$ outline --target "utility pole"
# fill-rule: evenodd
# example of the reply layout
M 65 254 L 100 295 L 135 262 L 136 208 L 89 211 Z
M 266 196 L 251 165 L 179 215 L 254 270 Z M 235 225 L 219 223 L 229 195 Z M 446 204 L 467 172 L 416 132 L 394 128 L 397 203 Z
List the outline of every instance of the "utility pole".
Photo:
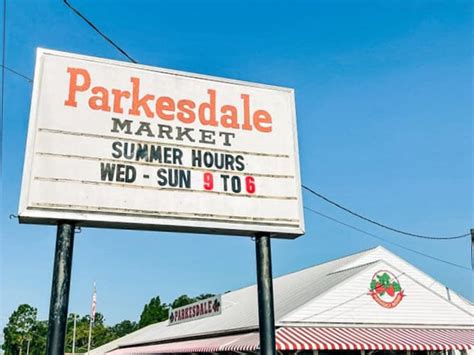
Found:
M 27 351 L 26 355 L 29 355 L 30 346 L 31 338 L 28 338 L 27 345 Z
M 73 316 L 74 317 L 73 322 L 73 332 L 72 349 L 72 355 L 75 355 L 75 350 L 76 334 L 77 316 L 78 315 L 74 313 Z

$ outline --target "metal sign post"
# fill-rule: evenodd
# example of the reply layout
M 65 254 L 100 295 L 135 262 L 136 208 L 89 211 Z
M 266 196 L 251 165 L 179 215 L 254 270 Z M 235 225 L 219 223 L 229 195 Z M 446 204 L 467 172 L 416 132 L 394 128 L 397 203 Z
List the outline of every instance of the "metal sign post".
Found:
M 260 339 L 260 353 L 267 355 L 275 355 L 275 322 L 273 298 L 273 286 L 271 262 L 271 251 L 270 236 L 267 234 L 260 234 L 255 237 L 256 245 L 257 282 L 258 292 L 259 327 Z
M 71 275 L 71 271 L 74 239 L 74 225 L 70 223 L 58 223 L 54 263 L 53 270 L 53 275 L 48 327 L 47 351 L 47 355 L 64 355 L 66 329 L 68 310 L 68 305 Z

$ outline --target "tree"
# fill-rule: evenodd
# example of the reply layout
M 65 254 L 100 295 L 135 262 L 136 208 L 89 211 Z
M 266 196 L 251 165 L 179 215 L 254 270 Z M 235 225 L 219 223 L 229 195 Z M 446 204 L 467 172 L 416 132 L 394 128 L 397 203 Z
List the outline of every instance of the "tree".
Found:
M 174 309 L 190 304 L 195 302 L 197 300 L 194 298 L 192 298 L 186 295 L 181 295 L 172 302 L 170 306 L 173 310 Z
M 48 321 L 37 321 L 35 325 L 32 330 L 32 334 L 30 346 L 30 355 L 44 355 L 46 352 L 46 348 L 48 328 Z
M 182 295 L 175 299 L 170 305 L 171 308 L 174 309 L 202 300 L 209 298 L 214 296 L 214 294 L 200 294 L 199 296 L 192 298 L 194 297 L 190 297 L 187 295 Z
M 119 323 L 118 323 L 111 327 L 111 331 L 115 339 L 116 338 L 122 337 L 138 329 L 138 324 L 133 321 L 125 320 Z
M 167 304 L 161 303 L 160 296 L 155 296 L 157 297 L 152 298 L 148 304 L 144 306 L 144 308 L 141 314 L 140 319 L 138 324 L 138 328 L 142 328 L 148 325 L 166 320 L 168 318 L 169 310 Z
M 105 320 L 104 316 L 101 313 L 97 312 L 95 316 L 95 320 L 92 327 L 91 346 L 91 350 L 115 339 L 112 330 L 104 324 Z M 86 314 L 86 316 L 76 318 L 76 337 L 75 348 L 76 352 L 80 352 L 84 353 L 87 352 L 89 332 L 90 316 Z M 74 325 L 74 315 L 70 314 L 67 321 L 67 328 L 65 352 L 72 352 Z
M 5 355 L 12 355 L 21 354 L 23 349 L 26 348 L 27 342 L 33 340 L 33 331 L 36 325 L 37 309 L 27 304 L 22 304 L 11 315 L 8 322 L 3 331 L 4 333 L 4 343 L 2 347 L 5 352 Z
M 205 300 L 203 299 L 209 298 L 215 296 L 215 294 L 211 294 L 207 293 L 205 294 L 201 294 L 199 295 L 195 298 L 197 302 L 199 300 Z

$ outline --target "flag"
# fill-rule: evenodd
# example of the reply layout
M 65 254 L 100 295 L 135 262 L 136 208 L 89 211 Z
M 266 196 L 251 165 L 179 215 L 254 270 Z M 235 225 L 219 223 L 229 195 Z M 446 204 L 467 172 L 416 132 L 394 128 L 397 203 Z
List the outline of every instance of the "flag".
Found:
M 94 281 L 94 286 L 92 298 L 91 311 L 91 321 L 92 323 L 95 322 L 96 310 L 96 284 Z

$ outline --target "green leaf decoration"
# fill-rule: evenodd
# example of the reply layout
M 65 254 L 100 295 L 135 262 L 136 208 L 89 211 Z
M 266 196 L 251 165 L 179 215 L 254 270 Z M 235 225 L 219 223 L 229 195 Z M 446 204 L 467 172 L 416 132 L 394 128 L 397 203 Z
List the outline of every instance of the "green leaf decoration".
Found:
M 375 289 L 377 281 L 376 283 L 376 280 L 372 280 L 370 284 L 370 289 L 373 290 Z
M 400 283 L 394 282 L 393 282 L 393 286 L 395 291 L 398 292 L 402 291 L 401 290 L 401 288 L 399 284 Z
M 388 288 L 390 285 L 390 276 L 386 273 L 385 272 L 382 276 L 383 280 L 383 284 L 385 288 Z

